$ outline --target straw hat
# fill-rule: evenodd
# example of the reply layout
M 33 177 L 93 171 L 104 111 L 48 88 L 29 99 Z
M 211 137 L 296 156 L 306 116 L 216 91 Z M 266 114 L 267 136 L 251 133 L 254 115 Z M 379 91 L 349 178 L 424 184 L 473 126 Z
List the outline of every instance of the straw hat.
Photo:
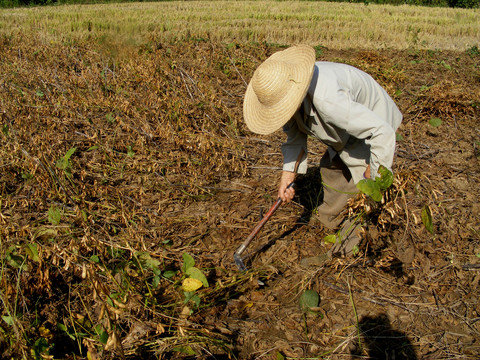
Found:
M 259 134 L 271 134 L 287 123 L 300 106 L 307 92 L 313 73 L 315 58 L 315 51 L 312 47 L 305 45 L 298 45 L 273 54 L 257 68 L 246 90 L 243 106 L 244 119 L 248 128 L 253 132 Z

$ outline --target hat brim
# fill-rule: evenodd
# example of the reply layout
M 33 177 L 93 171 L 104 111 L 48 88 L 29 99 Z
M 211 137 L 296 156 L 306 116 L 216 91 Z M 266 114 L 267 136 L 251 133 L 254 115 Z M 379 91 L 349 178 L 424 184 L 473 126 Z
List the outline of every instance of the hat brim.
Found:
M 315 59 L 315 50 L 309 46 L 303 45 L 299 45 L 283 50 L 272 55 L 265 61 L 272 60 L 281 61 L 287 63 L 292 72 L 290 86 L 282 98 L 278 100 L 275 104 L 266 106 L 259 101 L 253 89 L 251 80 L 247 88 L 244 99 L 243 112 L 245 122 L 250 131 L 259 134 L 264 135 L 272 133 L 278 130 L 290 120 L 301 104 L 308 90 L 313 74 Z

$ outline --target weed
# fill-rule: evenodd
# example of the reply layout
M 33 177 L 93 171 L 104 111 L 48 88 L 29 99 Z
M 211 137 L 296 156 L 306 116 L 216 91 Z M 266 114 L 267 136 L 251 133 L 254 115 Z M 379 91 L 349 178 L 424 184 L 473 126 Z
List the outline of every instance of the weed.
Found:
M 47 218 L 49 222 L 53 225 L 58 225 L 60 222 L 62 217 L 62 213 L 61 210 L 56 207 L 52 205 L 49 209 L 48 211 Z
M 9 125 L 7 124 L 3 124 L 2 127 L 2 132 L 4 136 L 8 138 L 9 136 Z
M 433 226 L 433 222 L 431 210 L 429 206 L 425 205 L 422 210 L 421 215 L 422 221 L 427 231 L 433 234 L 434 231 Z
M 441 126 L 442 124 L 442 120 L 439 118 L 438 118 L 434 117 L 436 118 L 431 118 L 429 121 L 429 125 L 435 128 Z
M 469 56 L 474 57 L 480 55 L 480 51 L 478 47 L 476 46 L 472 46 L 472 47 L 466 50 L 466 52 Z
M 393 183 L 393 175 L 391 171 L 382 166 L 378 170 L 378 175 L 375 180 L 371 179 L 362 179 L 357 185 L 357 187 L 361 192 L 370 197 L 377 202 L 379 202 L 382 200 L 383 194 Z
M 201 301 L 200 296 L 195 292 L 202 287 L 208 288 L 209 286 L 208 280 L 201 270 L 195 267 L 195 262 L 192 256 L 186 253 L 182 254 L 183 260 L 183 264 L 181 269 L 183 274 L 182 288 L 184 292 L 184 296 L 185 298 L 184 303 L 186 304 L 191 301 L 192 301 L 197 308 L 199 307 Z
M 443 66 L 445 69 L 450 70 L 452 69 L 451 65 L 448 64 L 443 60 L 438 63 L 438 64 Z
M 77 148 L 73 147 L 68 150 L 66 154 L 56 162 L 56 167 L 62 170 L 65 176 L 66 175 L 69 179 L 72 175 L 71 170 L 71 164 L 70 160 L 71 156 L 75 153 L 76 149 Z
M 325 46 L 321 45 L 317 45 L 314 47 L 316 54 L 316 58 L 318 58 L 322 56 L 325 50 L 327 50 L 327 48 Z
M 360 191 L 360 196 L 365 196 L 374 200 L 375 207 L 379 207 L 384 200 L 390 187 L 392 186 L 393 180 L 393 176 L 392 172 L 383 166 L 379 166 L 377 177 L 374 179 L 363 179 L 358 182 L 356 186 Z M 334 234 L 330 234 L 324 237 L 324 242 L 327 244 L 335 244 L 340 243 L 345 240 L 342 235 L 342 233 L 349 233 L 359 224 L 364 222 L 367 214 L 372 211 L 371 206 L 364 202 L 355 213 L 348 215 L 354 220 L 349 223 L 349 228 L 341 228 Z M 356 246 L 351 250 L 354 256 L 358 254 L 360 250 L 358 246 Z

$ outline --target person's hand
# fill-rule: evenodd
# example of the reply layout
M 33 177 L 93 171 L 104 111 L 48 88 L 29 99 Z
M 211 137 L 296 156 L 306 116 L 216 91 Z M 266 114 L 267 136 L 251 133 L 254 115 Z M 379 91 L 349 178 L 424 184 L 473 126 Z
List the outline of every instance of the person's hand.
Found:
M 288 185 L 294 181 L 295 177 L 295 173 L 287 171 L 283 171 L 281 176 L 279 188 L 278 193 L 278 197 L 282 199 L 282 201 L 287 203 L 292 200 L 295 194 L 295 191 L 293 187 L 287 189 Z
M 367 179 L 370 179 L 370 164 L 368 164 L 367 168 L 364 173 L 364 177 Z

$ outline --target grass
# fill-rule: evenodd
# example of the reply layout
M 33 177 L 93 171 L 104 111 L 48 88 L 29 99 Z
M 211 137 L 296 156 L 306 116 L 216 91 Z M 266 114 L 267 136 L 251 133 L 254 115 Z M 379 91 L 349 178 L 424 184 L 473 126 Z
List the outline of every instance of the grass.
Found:
M 403 49 L 410 47 L 445 50 L 464 50 L 478 45 L 478 36 L 480 17 L 480 9 L 425 8 L 411 6 L 369 5 L 345 3 L 282 1 L 206 1 L 184 2 L 173 1 L 156 3 L 135 3 L 88 5 L 73 5 L 24 9 L 0 10 L 0 33 L 10 36 L 19 32 L 35 32 L 43 42 L 66 42 L 84 40 L 95 40 L 107 46 L 118 45 L 140 45 L 153 40 L 158 42 L 194 37 L 227 42 L 243 42 L 248 41 L 287 44 L 300 42 L 340 49 L 357 48 L 376 49 L 380 48 Z

